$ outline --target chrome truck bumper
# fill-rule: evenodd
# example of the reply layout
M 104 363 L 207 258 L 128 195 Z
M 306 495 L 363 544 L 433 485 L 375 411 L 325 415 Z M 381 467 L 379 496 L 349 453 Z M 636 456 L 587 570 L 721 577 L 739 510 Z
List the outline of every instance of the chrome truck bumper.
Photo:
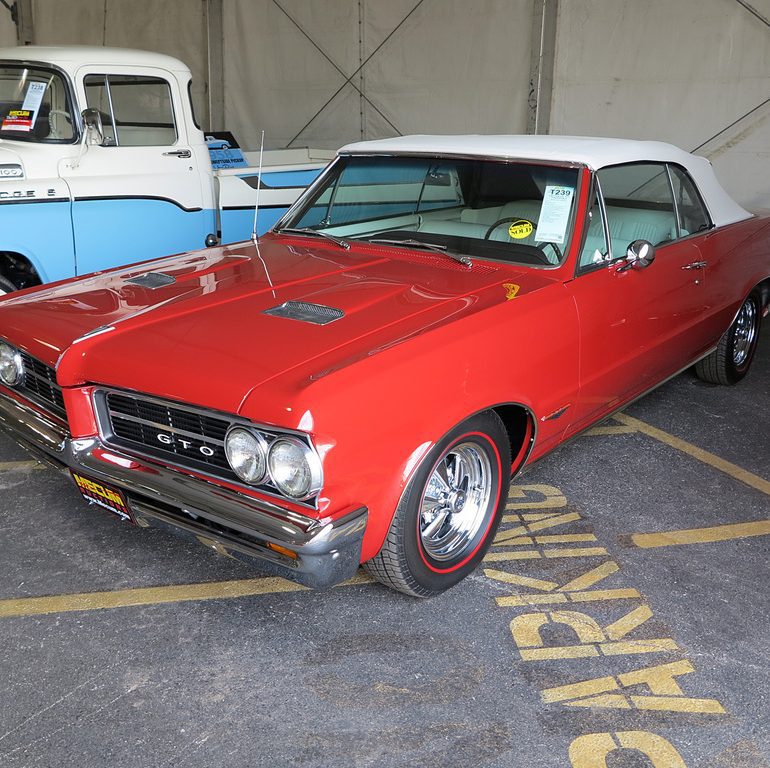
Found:
M 64 426 L 35 410 L 0 393 L 0 429 L 34 455 L 64 471 L 72 470 L 122 491 L 138 525 L 166 528 L 192 536 L 219 551 L 241 559 L 258 558 L 261 568 L 313 588 L 328 587 L 354 576 L 360 561 L 361 545 L 367 521 L 367 508 L 359 507 L 325 523 L 275 504 L 229 489 L 210 481 L 105 446 L 96 438 L 72 439 Z

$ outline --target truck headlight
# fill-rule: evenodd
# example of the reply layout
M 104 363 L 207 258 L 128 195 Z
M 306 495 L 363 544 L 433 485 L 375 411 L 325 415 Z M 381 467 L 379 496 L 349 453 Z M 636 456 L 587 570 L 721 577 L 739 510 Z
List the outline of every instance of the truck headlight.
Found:
M 0 381 L 7 386 L 12 387 L 19 385 L 22 382 L 24 374 L 24 367 L 19 351 L 5 342 L 0 342 Z
M 322 482 L 322 472 L 319 458 L 305 443 L 295 437 L 280 437 L 271 443 L 268 454 L 268 469 L 272 482 L 281 493 L 294 499 L 304 499 L 314 494 L 320 489 Z
M 240 427 L 233 427 L 227 433 L 225 440 L 225 451 L 228 462 L 235 473 L 239 478 L 250 484 L 258 484 L 266 478 L 267 444 L 263 437 L 247 429 Z

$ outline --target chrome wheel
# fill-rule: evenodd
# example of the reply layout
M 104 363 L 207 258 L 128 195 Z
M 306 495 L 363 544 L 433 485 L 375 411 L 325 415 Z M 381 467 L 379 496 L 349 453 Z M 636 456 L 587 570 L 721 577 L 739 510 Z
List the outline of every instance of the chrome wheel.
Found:
M 494 484 L 491 465 L 487 453 L 473 442 L 463 442 L 452 447 L 441 457 L 430 476 L 420 502 L 419 531 L 421 544 L 426 554 L 435 561 L 445 561 L 455 558 L 476 536 L 487 515 Z
M 750 297 L 742 306 L 735 321 L 732 355 L 733 361 L 736 366 L 742 366 L 751 353 L 756 337 L 758 324 L 757 319 L 757 307 Z

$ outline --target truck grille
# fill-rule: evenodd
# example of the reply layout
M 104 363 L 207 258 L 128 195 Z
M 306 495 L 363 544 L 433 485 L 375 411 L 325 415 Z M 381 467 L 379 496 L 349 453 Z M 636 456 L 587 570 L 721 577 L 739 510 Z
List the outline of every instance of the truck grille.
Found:
M 142 396 L 115 392 L 100 393 L 103 397 L 102 411 L 109 431 L 104 438 L 111 444 L 124 447 L 183 466 L 213 474 L 236 482 L 240 482 L 229 466 L 224 451 L 224 437 L 232 422 L 228 419 L 210 415 L 194 409 Z
M 24 384 L 18 388 L 20 392 L 33 401 L 41 405 L 50 412 L 61 418 L 66 420 L 66 414 L 61 387 L 57 384 L 55 370 L 25 352 L 19 351 L 24 367 Z

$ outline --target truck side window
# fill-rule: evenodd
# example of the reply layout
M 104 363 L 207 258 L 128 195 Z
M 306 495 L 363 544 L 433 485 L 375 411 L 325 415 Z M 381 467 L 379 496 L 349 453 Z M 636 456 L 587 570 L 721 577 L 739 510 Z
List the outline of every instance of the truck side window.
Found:
M 154 77 L 121 75 L 89 75 L 84 78 L 87 106 L 101 111 L 106 146 L 169 146 L 175 143 L 178 135 L 174 118 L 170 87 L 164 79 Z

